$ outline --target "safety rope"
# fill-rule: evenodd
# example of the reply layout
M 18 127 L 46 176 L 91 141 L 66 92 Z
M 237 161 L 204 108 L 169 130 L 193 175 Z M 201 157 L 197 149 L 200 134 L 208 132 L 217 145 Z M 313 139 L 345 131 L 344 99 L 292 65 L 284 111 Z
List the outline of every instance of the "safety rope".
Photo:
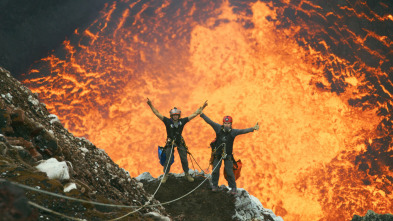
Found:
M 136 212 L 140 210 L 145 207 L 152 207 L 165 205 L 179 200 L 187 196 L 193 192 L 201 186 L 208 178 L 207 176 L 199 185 L 189 192 L 184 195 L 173 200 L 162 203 L 148 205 L 158 191 L 162 183 L 162 181 L 166 173 L 169 166 L 165 168 L 164 174 L 160 181 L 160 183 L 153 195 L 149 199 L 143 206 L 132 206 L 118 205 L 101 203 L 90 201 L 83 200 L 70 197 L 50 192 L 44 190 L 40 190 L 32 187 L 17 183 L 11 181 L 7 181 L 20 187 L 34 191 L 44 193 L 49 195 L 58 197 L 70 200 L 97 205 L 110 207 L 127 208 L 135 208 L 139 207 L 138 209 L 126 214 L 123 216 L 109 220 L 112 221 L 119 220 Z M 65 215 L 41 206 L 33 202 L 29 201 L 29 204 L 35 207 L 40 209 L 72 220 L 76 220 L 81 221 L 82 219 L 71 217 Z M 171 153 L 168 161 L 168 165 L 174 149 L 173 146 L 174 142 L 172 142 Z M 221 164 L 218 164 L 213 168 L 212 172 L 213 174 L 214 170 Z M 217 148 L 213 151 L 216 152 L 220 148 L 222 144 Z M 0 179 L 0 182 L 4 182 L 4 179 Z M 220 161 L 225 157 L 223 155 L 220 160 Z M 210 168 L 210 163 L 209 166 Z
M 136 210 L 126 214 L 120 217 L 113 219 L 112 219 L 108 221 L 113 221 L 121 219 L 126 217 L 140 210 L 145 207 L 152 207 L 161 206 L 172 203 L 181 199 L 189 195 L 199 188 L 203 183 L 205 183 L 208 178 L 207 176 L 199 185 L 189 192 L 184 195 L 173 200 L 162 203 L 157 204 L 147 205 L 151 200 L 154 197 L 151 197 L 147 203 Z M 80 221 L 85 221 L 85 219 L 81 219 L 68 216 L 46 208 L 39 205 L 33 202 L 29 201 L 29 204 L 37 208 L 56 215 L 73 220 Z M 218 163 L 215 168 L 211 171 L 213 172 L 219 165 Z M 220 160 L 224 159 L 223 158 L 222 156 Z
M 134 211 L 132 211 L 120 217 L 113 219 L 109 220 L 111 221 L 115 221 L 126 217 L 138 211 L 147 206 L 154 197 L 155 195 L 158 191 L 162 184 L 162 181 L 166 175 L 168 171 L 168 170 L 172 155 L 174 151 L 174 144 L 176 140 L 176 138 L 172 141 L 172 145 L 170 154 L 169 158 L 166 158 L 166 161 L 169 162 L 165 165 L 164 174 L 161 179 L 159 184 L 157 188 L 153 194 L 145 204 L 136 210 Z
M 168 171 L 169 166 L 173 152 L 174 152 L 174 144 L 176 140 L 176 137 L 172 142 L 171 152 L 169 158 L 166 159 L 168 159 L 167 162 L 168 162 L 167 165 L 164 166 L 166 166 L 164 171 L 164 175 L 162 177 L 160 181 L 160 183 L 153 195 L 153 197 L 154 197 L 160 187 L 162 183 L 163 178 L 165 177 Z
M 49 195 L 57 197 L 84 203 L 89 203 L 95 205 L 105 206 L 109 207 L 126 208 L 139 208 L 135 210 L 128 213 L 123 216 L 113 219 L 109 220 L 112 221 L 118 220 L 130 215 L 139 211 L 148 205 L 158 191 L 162 183 L 162 181 L 169 167 L 170 158 L 172 157 L 173 152 L 174 148 L 173 147 L 175 140 L 172 143 L 171 151 L 167 167 L 165 168 L 164 175 L 161 179 L 159 185 L 154 193 L 149 199 L 143 206 L 130 206 L 118 205 L 101 203 L 90 201 L 83 200 L 70 197 L 58 194 L 43 190 L 41 190 L 28 186 L 10 181 L 9 182 L 20 187 L 30 190 L 43 193 Z M 37 208 L 53 214 L 67 218 L 72 220 L 76 220 L 80 221 L 81 219 L 70 217 L 67 216 L 52 210 L 48 209 L 33 202 L 29 201 L 29 204 Z M 0 179 L 0 182 L 4 182 L 6 180 Z
M 189 152 L 187 148 L 187 152 L 193 159 L 203 173 L 203 174 L 207 174 L 201 167 L 193 156 L 190 151 Z M 221 146 L 225 146 L 224 149 L 225 152 L 226 143 L 224 143 L 220 144 L 217 148 L 216 147 L 214 151 L 212 150 L 213 155 L 220 147 L 221 149 Z M 195 175 L 195 172 L 194 173 L 194 176 L 199 176 L 205 178 L 207 177 L 203 175 Z M 195 167 L 193 162 L 192 159 L 190 160 L 194 169 L 194 170 L 195 171 Z M 210 167 L 210 163 L 209 161 L 209 165 L 207 169 L 206 168 L 207 173 Z M 224 159 L 224 156 L 223 157 Z
M 195 188 L 189 192 L 182 196 L 173 200 L 162 203 L 156 204 L 148 205 L 148 207 L 152 207 L 161 205 L 165 205 L 176 201 L 181 199 L 190 194 L 200 187 L 208 178 L 207 176 L 202 183 L 201 183 Z M 219 162 L 213 169 L 212 172 L 213 173 L 220 164 Z M 223 146 L 227 145 L 224 143 L 220 145 L 215 149 L 218 150 L 223 144 Z M 223 155 L 220 160 L 221 161 L 224 157 Z
M 225 149 L 226 145 L 226 143 L 224 143 L 220 144 L 216 149 L 215 147 L 214 152 L 212 149 L 212 153 L 213 155 L 216 151 L 217 152 L 218 149 L 222 147 L 220 146 L 225 146 L 224 149 L 225 151 L 226 147 Z M 207 169 L 205 170 L 208 171 L 209 169 L 211 164 L 209 161 L 209 165 Z M 224 157 L 223 155 L 221 159 L 225 158 Z
M 164 205 L 174 202 L 183 198 L 187 196 L 193 192 L 201 186 L 208 178 L 207 176 L 199 185 L 189 192 L 182 196 L 173 200 L 162 203 L 150 205 L 149 207 L 152 207 L 160 205 Z M 218 163 L 214 169 L 212 170 L 212 174 L 213 172 L 220 164 Z M 224 159 L 223 158 L 222 156 L 220 160 Z
M 173 200 L 162 203 L 155 204 L 149 205 L 145 204 L 144 206 L 137 210 L 138 211 L 144 207 L 152 207 L 161 206 L 172 203 L 181 199 L 189 195 L 199 188 L 208 178 L 207 176 L 199 185 L 189 192 L 184 195 L 177 198 Z M 118 218 L 110 220 L 110 221 L 114 220 L 118 220 L 127 216 L 137 211 L 134 211 L 130 213 Z M 212 171 L 213 172 L 219 165 L 220 164 L 217 164 Z M 220 160 L 224 159 L 223 158 L 222 156 Z M 149 201 L 150 203 L 150 200 Z
M 42 193 L 53 196 L 66 199 L 68 200 L 75 201 L 83 203 L 87 203 L 95 205 L 110 207 L 127 208 L 136 208 L 140 206 L 133 206 L 119 205 L 102 203 L 90 201 L 74 198 L 59 194 L 50 192 L 48 191 L 37 189 L 33 187 L 27 186 L 23 184 L 18 183 L 11 181 L 7 181 L 10 182 L 10 183 L 20 187 L 26 189 L 33 191 Z M 0 179 L 0 182 L 5 182 L 5 180 L 4 179 Z
M 50 192 L 45 190 L 42 190 L 32 187 L 22 184 L 7 180 L 8 182 L 12 183 L 13 184 L 22 188 L 37 192 L 38 192 L 49 195 L 62 198 L 73 201 L 75 201 L 83 203 L 87 203 L 95 205 L 110 207 L 125 208 L 137 208 L 140 206 L 133 206 L 119 205 L 102 203 L 90 201 L 85 200 L 81 199 L 74 198 L 59 194 Z M 5 182 L 6 180 L 2 179 L 0 179 L 0 182 Z M 160 184 L 161 186 L 162 179 L 161 177 Z M 173 149 L 172 147 L 171 154 L 173 153 Z M 153 194 L 155 195 L 157 191 Z
M 187 153 L 193 158 L 190 160 L 194 169 L 195 172 L 195 167 L 193 161 L 194 159 L 195 162 L 203 173 L 203 174 L 207 174 L 205 172 L 200 166 L 196 160 L 191 153 L 191 152 L 188 151 Z M 200 176 L 205 177 L 203 175 Z M 195 173 L 194 174 L 195 176 Z
M 68 216 L 57 212 L 44 207 L 37 204 L 33 202 L 29 201 L 27 202 L 32 206 L 45 211 L 59 216 L 65 218 L 72 220 L 81 221 L 86 221 L 86 219 L 81 219 L 73 217 Z

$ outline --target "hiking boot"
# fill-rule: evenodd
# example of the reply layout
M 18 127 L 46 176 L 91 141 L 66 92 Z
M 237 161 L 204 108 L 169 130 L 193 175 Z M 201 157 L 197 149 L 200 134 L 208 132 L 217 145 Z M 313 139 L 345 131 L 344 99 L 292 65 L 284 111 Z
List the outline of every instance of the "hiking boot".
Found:
M 218 192 L 218 187 L 214 186 L 212 188 L 212 192 Z
M 189 173 L 185 173 L 185 177 L 189 182 L 193 182 L 194 180 L 194 179 Z
M 167 183 L 166 182 L 169 176 L 166 174 L 165 174 L 161 182 L 163 183 Z
M 237 195 L 237 190 L 236 189 L 232 189 L 228 192 L 232 195 Z

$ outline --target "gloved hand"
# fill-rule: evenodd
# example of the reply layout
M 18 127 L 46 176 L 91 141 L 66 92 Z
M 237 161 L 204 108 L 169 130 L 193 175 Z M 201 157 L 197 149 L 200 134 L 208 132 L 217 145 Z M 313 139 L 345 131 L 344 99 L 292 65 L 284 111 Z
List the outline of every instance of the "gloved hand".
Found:
M 201 114 L 203 109 L 201 108 L 203 107 L 201 107 L 197 109 L 196 113 L 197 115 Z
M 255 126 L 252 128 L 255 130 L 259 130 L 259 128 L 258 121 Z
M 207 100 L 206 100 L 203 105 L 202 107 L 202 111 L 206 106 L 208 106 Z
M 207 101 L 208 100 L 206 100 L 203 105 L 204 106 L 200 107 L 197 111 L 197 114 L 202 114 L 203 109 L 207 106 L 208 106 Z

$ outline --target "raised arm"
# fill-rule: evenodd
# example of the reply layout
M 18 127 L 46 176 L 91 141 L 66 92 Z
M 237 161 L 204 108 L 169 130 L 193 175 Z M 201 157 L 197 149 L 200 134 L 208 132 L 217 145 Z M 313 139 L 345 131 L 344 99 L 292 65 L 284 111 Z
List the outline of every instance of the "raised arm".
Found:
M 188 115 L 188 120 L 190 121 L 198 115 L 202 113 L 203 109 L 208 105 L 206 100 L 205 103 L 201 106 L 203 107 L 198 108 L 194 113 L 189 116 Z
M 247 133 L 252 132 L 256 130 L 260 130 L 259 129 L 258 121 L 255 126 L 250 128 L 244 129 L 233 129 L 232 132 L 231 132 L 234 137 L 238 135 Z
M 204 119 L 206 123 L 208 123 L 215 131 L 217 133 L 220 131 L 221 127 L 221 125 L 217 123 L 214 122 L 203 113 L 199 116 Z
M 147 103 L 150 107 L 154 114 L 155 114 L 162 122 L 164 118 L 162 114 L 161 115 L 155 107 L 154 107 L 148 97 L 147 99 Z

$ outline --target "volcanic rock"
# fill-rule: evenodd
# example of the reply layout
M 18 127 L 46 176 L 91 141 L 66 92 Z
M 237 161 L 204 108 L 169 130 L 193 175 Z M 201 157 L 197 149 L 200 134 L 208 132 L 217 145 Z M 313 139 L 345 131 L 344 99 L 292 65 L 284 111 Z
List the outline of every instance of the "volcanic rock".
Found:
M 1 186 L 0 203 L 1 215 L 6 214 L 6 220 L 67 220 L 65 216 L 90 220 L 105 220 L 120 217 L 144 205 L 151 197 L 141 186 L 140 183 L 130 176 L 128 172 L 121 168 L 111 160 L 104 150 L 98 148 L 86 139 L 75 137 L 64 128 L 56 116 L 48 112 L 45 104 L 39 102 L 37 96 L 11 76 L 9 72 L 0 67 L 0 170 Z M 164 219 L 167 215 L 163 206 L 145 207 L 125 218 L 129 220 L 145 220 Z M 119 205 L 133 206 L 133 208 L 121 208 L 101 206 L 64 199 L 60 196 L 67 196 L 88 201 Z M 30 202 L 64 215 L 63 217 L 32 207 Z M 12 185 L 22 184 L 31 187 L 37 191 L 26 189 L 24 194 Z M 38 191 L 47 191 L 58 194 L 57 198 Z M 155 204 L 160 203 L 156 200 L 151 198 L 151 203 Z
M 211 179 L 210 175 L 195 171 L 189 173 L 194 176 L 194 182 L 189 182 L 185 179 L 184 174 L 169 174 L 169 178 L 165 184 L 160 184 L 163 174 L 157 178 L 153 178 L 147 171 L 135 178 L 142 183 L 145 189 L 148 193 L 152 194 L 157 193 L 154 197 L 162 203 L 166 210 L 174 220 L 210 220 L 214 221 L 227 220 L 255 220 L 278 221 L 283 221 L 282 217 L 278 217 L 270 210 L 264 208 L 258 199 L 251 195 L 245 189 L 239 188 L 236 196 L 229 194 L 229 188 L 224 185 L 221 186 L 219 192 L 211 192 Z M 167 204 L 167 202 L 172 202 Z
M 2 202 L 0 208 L 1 220 L 13 220 L 28 221 L 37 220 L 38 214 L 37 212 L 30 208 L 28 204 L 28 200 L 25 195 L 23 190 L 16 186 L 5 180 L 1 180 L 0 185 L 0 202 Z
M 369 210 L 364 217 L 362 217 L 358 215 L 354 215 L 352 221 L 393 221 L 393 215 L 391 214 L 378 214 L 371 210 Z

